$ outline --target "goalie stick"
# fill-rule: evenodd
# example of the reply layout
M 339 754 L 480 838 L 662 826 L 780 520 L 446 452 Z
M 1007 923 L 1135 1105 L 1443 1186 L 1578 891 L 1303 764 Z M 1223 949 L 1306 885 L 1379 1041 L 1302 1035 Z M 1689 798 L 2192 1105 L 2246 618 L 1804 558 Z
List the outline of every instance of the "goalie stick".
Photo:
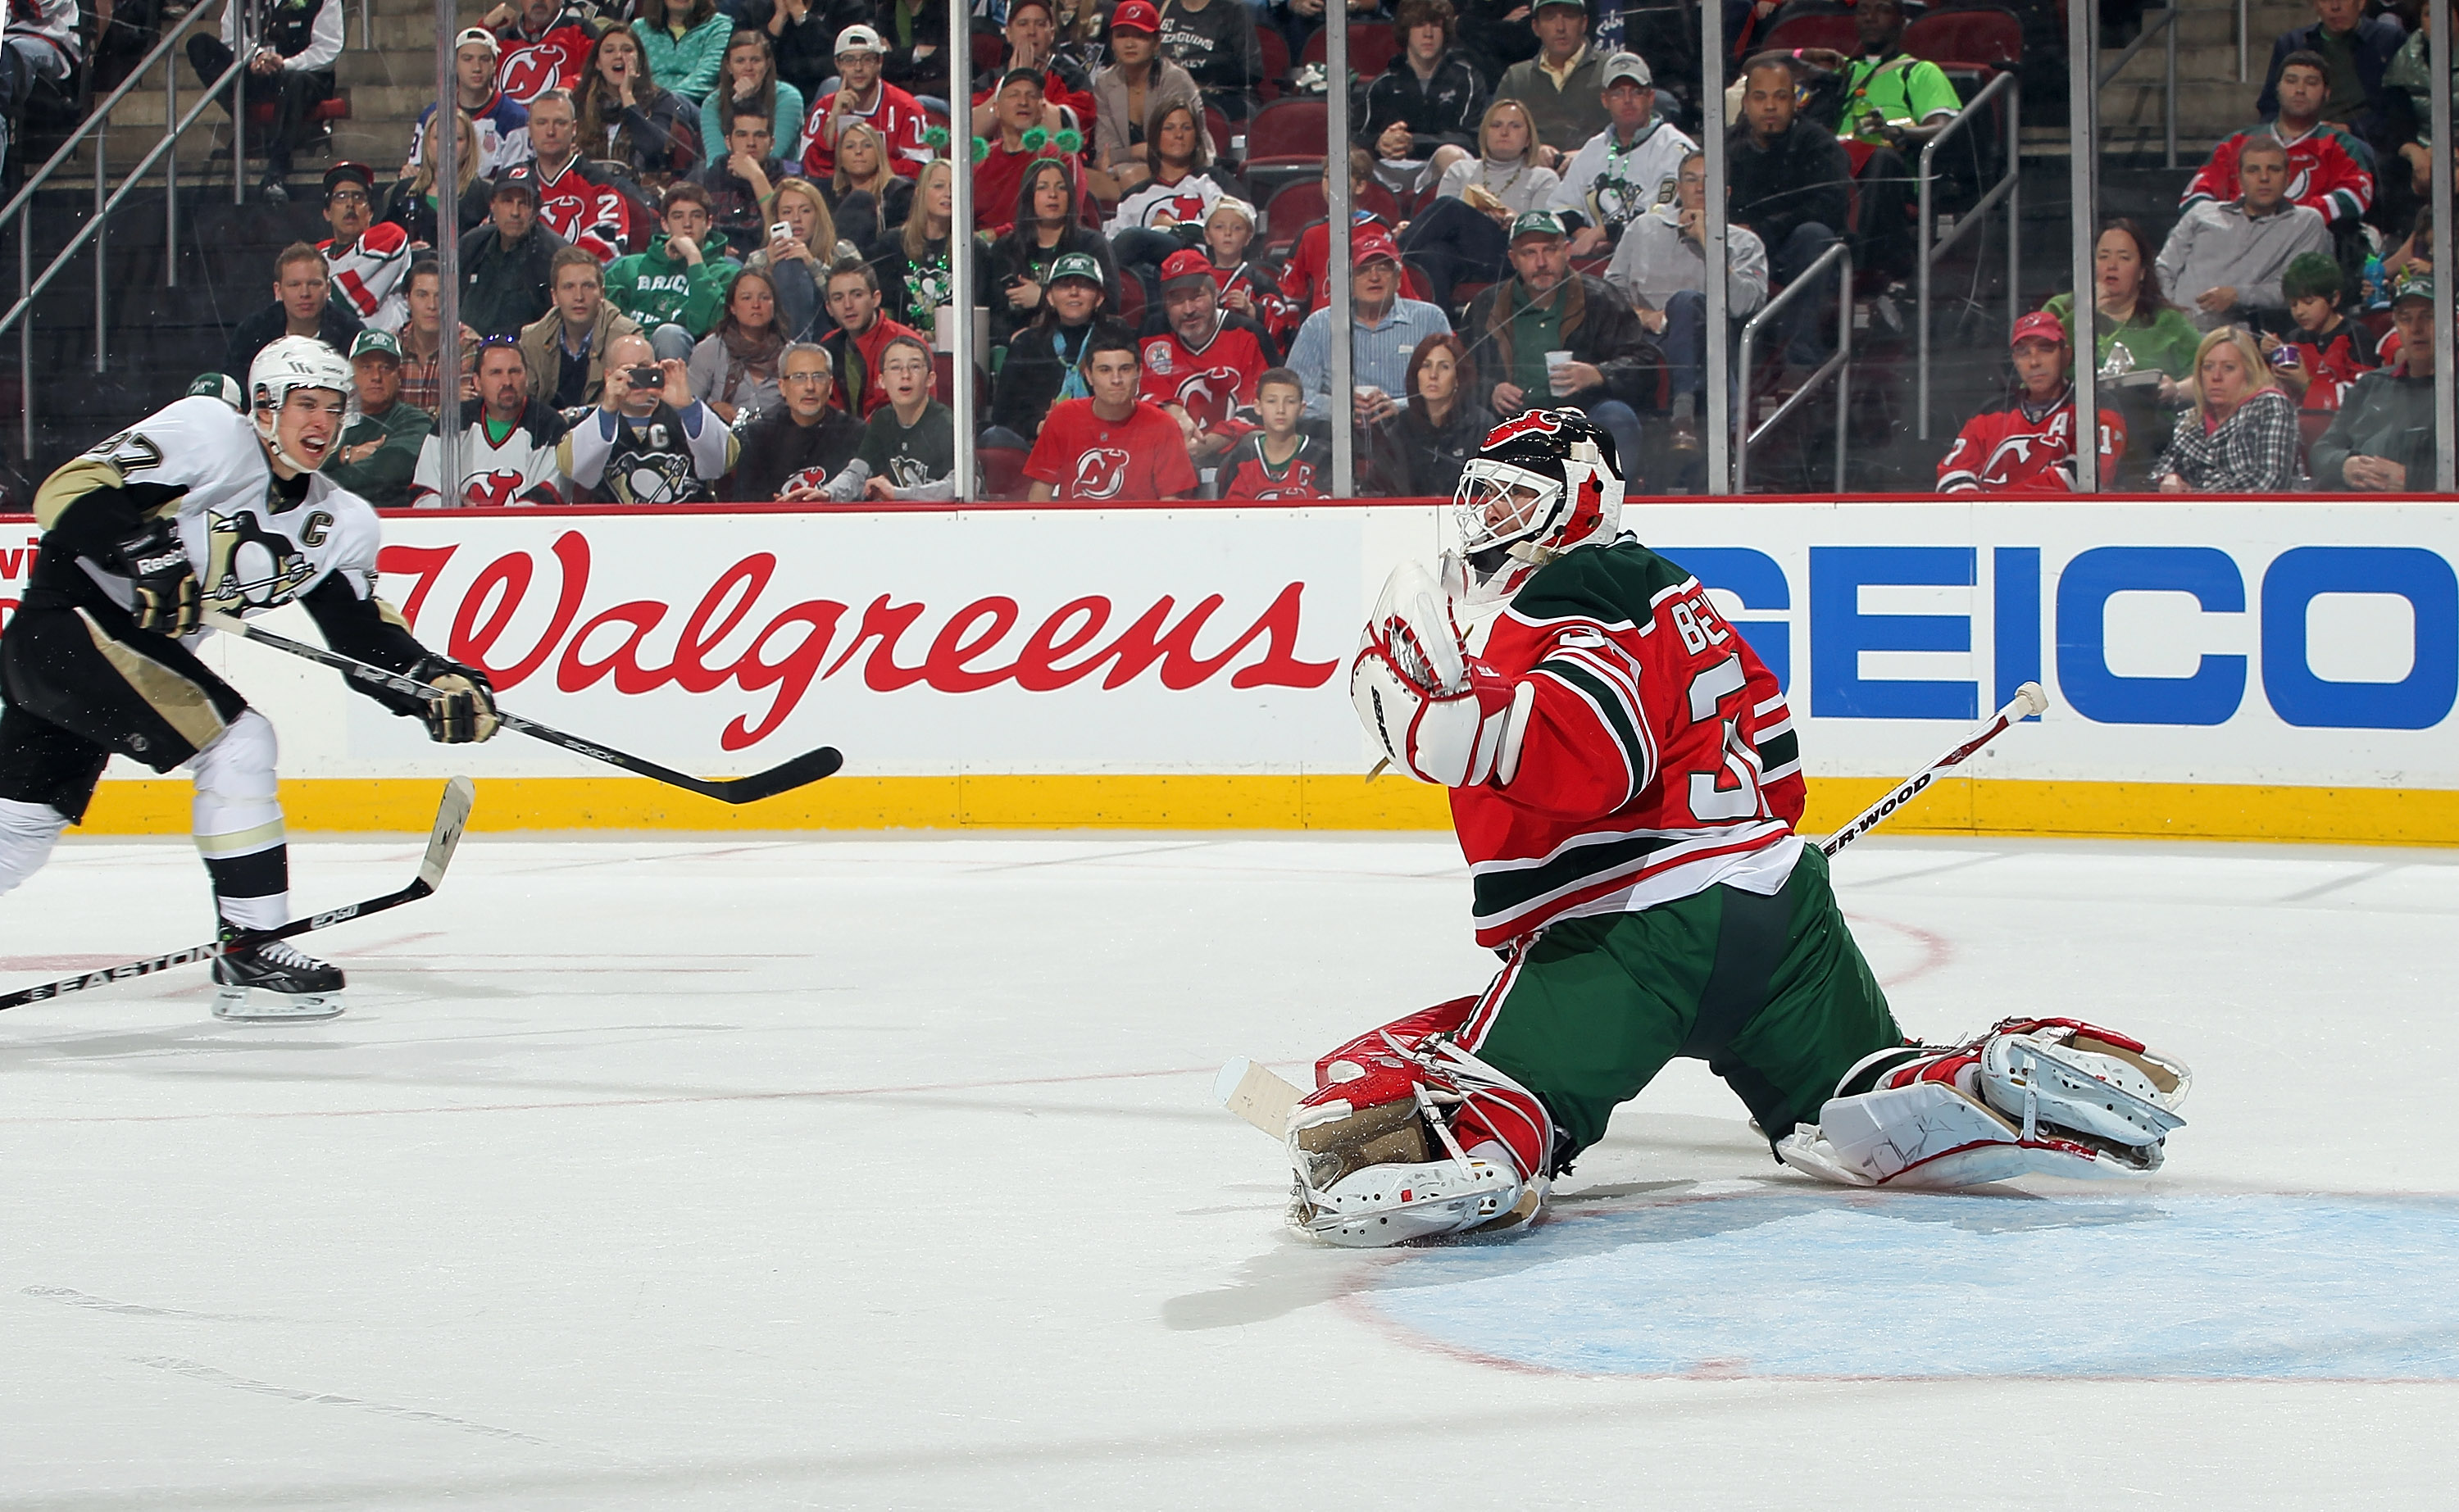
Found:
M 1946 771 L 1962 764 L 2016 723 L 2048 710 L 2049 701 L 2038 682 L 2022 683 L 2011 701 L 1957 745 L 1822 841 L 1819 849 L 1830 857 L 1899 811 Z M 1289 1113 L 1306 1094 L 1301 1088 L 1242 1056 L 1226 1063 L 1217 1077 L 1213 1096 L 1226 1109 L 1276 1139 L 1285 1138 Z
M 577 737 L 498 707 L 495 716 L 504 727 L 616 766 L 724 802 L 738 805 L 763 800 L 826 778 L 841 768 L 843 757 L 835 747 L 822 746 L 761 772 L 735 779 L 705 780 L 690 776 L 633 755 Z M 390 672 L 330 650 L 296 641 L 226 615 L 209 612 L 202 617 L 204 623 L 216 630 L 335 668 L 350 678 L 432 702 L 447 696 L 439 690 L 402 674 Z
M 0 1010 L 211 959 L 231 947 L 300 935 L 348 920 L 360 918 L 427 897 L 438 890 L 462 837 L 475 795 L 470 779 L 456 775 L 448 782 L 417 874 L 408 886 L 374 898 L 316 914 L 275 929 L 250 932 L 179 951 L 0 995 Z

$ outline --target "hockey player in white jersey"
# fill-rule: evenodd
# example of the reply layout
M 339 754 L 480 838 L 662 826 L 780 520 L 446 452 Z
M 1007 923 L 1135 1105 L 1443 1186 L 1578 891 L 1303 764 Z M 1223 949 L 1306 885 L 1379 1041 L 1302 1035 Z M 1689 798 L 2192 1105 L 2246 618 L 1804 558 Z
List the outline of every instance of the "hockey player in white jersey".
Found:
M 449 698 L 430 702 L 352 682 L 350 685 L 402 715 L 420 714 L 439 743 L 487 740 L 497 724 L 485 675 L 427 651 L 376 594 L 380 532 L 372 508 L 318 472 L 337 445 L 352 376 L 347 363 L 314 338 L 285 337 L 263 348 L 250 368 L 248 415 L 213 397 L 185 396 L 58 470 L 38 490 L 33 511 L 44 535 L 27 589 L 0 641 L 0 892 L 15 887 L 41 867 L 63 827 L 80 820 L 114 752 L 163 773 L 186 766 L 195 774 L 194 830 L 229 948 L 214 961 L 218 1017 L 246 1020 L 330 1018 L 342 1012 L 343 973 L 281 942 L 250 938 L 291 918 L 273 726 L 192 653 L 203 610 L 246 616 L 298 601 L 334 649 L 446 690 Z

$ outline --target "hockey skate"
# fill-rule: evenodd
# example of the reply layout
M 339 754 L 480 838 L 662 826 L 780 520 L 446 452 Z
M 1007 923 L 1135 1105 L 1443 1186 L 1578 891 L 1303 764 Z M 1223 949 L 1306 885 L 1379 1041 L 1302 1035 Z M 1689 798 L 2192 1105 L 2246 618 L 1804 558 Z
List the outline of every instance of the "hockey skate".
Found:
M 267 1022 L 330 1019 L 345 1012 L 343 971 L 306 955 L 279 939 L 229 945 L 212 963 L 217 995 L 213 1012 L 216 1018 L 236 1022 Z

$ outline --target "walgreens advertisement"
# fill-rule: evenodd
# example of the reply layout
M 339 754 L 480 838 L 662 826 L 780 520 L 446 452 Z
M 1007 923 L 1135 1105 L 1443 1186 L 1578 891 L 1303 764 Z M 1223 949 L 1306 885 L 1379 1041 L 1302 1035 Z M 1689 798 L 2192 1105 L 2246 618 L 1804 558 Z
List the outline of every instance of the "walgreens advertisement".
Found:
M 1344 661 L 1390 562 L 1437 548 L 1433 507 L 1334 506 L 1299 509 L 957 509 L 858 513 L 419 513 L 388 517 L 384 590 L 428 643 L 488 669 L 508 707 L 671 765 L 714 775 L 756 770 L 821 743 L 844 749 L 848 775 L 1358 773 L 1371 760 L 1346 704 Z M 2028 678 L 2050 690 L 2052 712 L 1992 748 L 1985 774 L 2046 780 L 2458 788 L 2459 519 L 2448 504 L 2333 500 L 2257 504 L 1908 502 L 1633 506 L 1624 523 L 1696 573 L 1789 688 L 1813 773 L 1879 777 L 1911 770 Z M 286 775 L 594 775 L 580 759 L 518 737 L 444 753 L 325 673 L 251 645 L 208 652 L 281 725 Z M 268 621 L 312 638 L 295 607 Z M 22 583 L 24 553 L 0 553 L 0 567 Z

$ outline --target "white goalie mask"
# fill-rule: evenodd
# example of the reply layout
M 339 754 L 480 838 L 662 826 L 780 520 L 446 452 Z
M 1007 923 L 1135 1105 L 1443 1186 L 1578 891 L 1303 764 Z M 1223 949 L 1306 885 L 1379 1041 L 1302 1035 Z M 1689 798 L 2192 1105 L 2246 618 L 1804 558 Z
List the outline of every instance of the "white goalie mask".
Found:
M 1478 603 L 1504 600 L 1538 568 L 1579 545 L 1609 543 L 1616 538 L 1626 486 L 1611 435 L 1575 409 L 1531 410 L 1495 428 L 1462 471 L 1452 511 L 1458 540 L 1451 568 L 1464 601 Z
M 347 404 L 354 390 L 351 366 L 323 341 L 311 337 L 283 336 L 263 347 L 250 364 L 248 388 L 254 423 L 260 437 L 282 464 L 299 472 L 314 472 L 321 464 L 291 456 L 280 440 L 279 418 L 293 391 L 300 389 L 331 389 Z

